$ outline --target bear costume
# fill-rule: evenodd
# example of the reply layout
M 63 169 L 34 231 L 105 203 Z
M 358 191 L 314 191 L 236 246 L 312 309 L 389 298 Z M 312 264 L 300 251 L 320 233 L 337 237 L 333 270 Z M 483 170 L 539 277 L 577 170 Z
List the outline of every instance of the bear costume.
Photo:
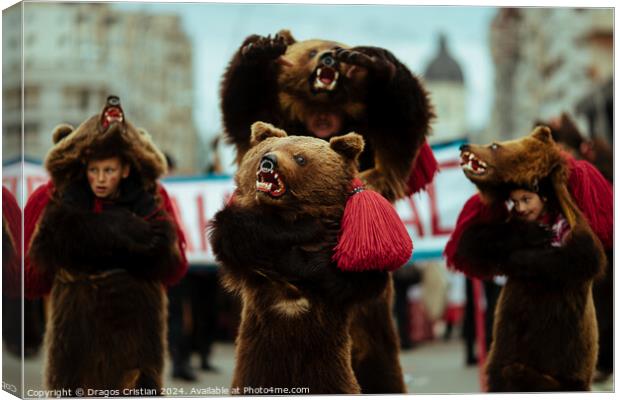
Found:
M 124 396 L 123 389 L 149 389 L 135 394 L 160 394 L 166 345 L 167 300 L 163 283 L 172 284 L 182 277 L 187 269 L 183 235 L 176 222 L 170 200 L 156 179 L 167 171 L 165 158 L 151 141 L 150 136 L 127 121 L 117 97 L 110 96 L 102 112 L 88 119 L 75 129 L 67 125 L 60 125 L 53 133 L 54 145 L 46 156 L 45 166 L 52 180 L 32 193 L 25 208 L 26 278 L 26 295 L 31 298 L 42 296 L 51 290 L 45 340 L 47 351 L 45 363 L 45 388 L 52 389 L 74 389 L 117 390 Z M 86 178 L 86 164 L 88 160 L 99 160 L 117 156 L 130 167 L 129 176 L 120 182 L 119 197 L 112 201 L 95 197 Z
M 418 79 L 389 50 L 365 46 L 351 47 L 328 40 L 312 40 L 296 41 L 288 30 L 282 30 L 275 37 L 249 36 L 234 55 L 224 76 L 221 89 L 221 105 L 225 130 L 229 141 L 236 145 L 238 163 L 250 146 L 250 125 L 256 121 L 266 121 L 287 131 L 325 139 L 353 131 L 363 135 L 366 145 L 359 159 L 360 177 L 367 186 L 392 201 L 419 190 L 431 182 L 438 166 L 425 139 L 434 114 L 426 91 Z M 352 328 L 354 369 L 363 393 L 391 393 L 406 392 L 398 356 L 400 347 L 392 316 L 393 286 L 391 280 L 383 296 L 357 310 Z
M 496 305 L 493 339 L 486 366 L 489 391 L 503 392 L 576 391 L 589 390 L 596 361 L 598 347 L 597 326 L 592 294 L 593 281 L 602 275 L 606 261 L 602 245 L 596 232 L 609 241 L 609 225 L 600 222 L 607 217 L 605 205 L 611 194 L 604 178 L 591 166 L 578 164 L 555 144 L 547 127 L 538 127 L 528 136 L 518 140 L 493 143 L 487 146 L 465 145 L 461 148 L 462 165 L 466 176 L 478 187 L 480 194 L 469 199 L 458 219 L 456 228 L 446 247 L 448 263 L 471 276 L 486 277 L 505 274 L 507 280 Z M 518 187 L 539 188 L 544 186 L 568 223 L 569 229 L 560 246 L 552 244 L 553 232 L 543 225 L 510 217 L 506 202 L 510 190 Z M 600 215 L 592 220 L 597 229 L 593 230 L 578 205 L 585 200 L 570 194 L 580 192 L 576 179 L 585 183 L 590 197 L 600 201 Z
M 613 267 L 613 247 L 605 247 L 608 264 L 604 278 L 595 282 L 593 289 L 593 294 L 597 317 L 597 321 L 599 332 L 599 350 L 597 364 L 598 371 L 593 381 L 604 381 L 613 371 L 613 346 L 614 336 L 613 332 L 614 310 L 613 304 L 614 300 L 613 289 L 614 280 Z M 564 112 L 560 117 L 550 121 L 549 123 L 554 140 L 568 151 L 575 155 L 575 159 L 582 159 L 592 163 L 605 178 L 613 185 L 613 150 L 601 137 L 594 137 L 590 139 L 586 139 L 570 116 Z
M 236 364 L 232 387 L 239 388 L 304 387 L 309 389 L 309 394 L 332 394 L 361 393 L 352 368 L 349 327 L 354 307 L 364 300 L 380 296 L 388 281 L 388 273 L 380 271 L 342 272 L 332 259 L 337 242 L 341 221 L 353 178 L 357 175 L 356 161 L 363 148 L 363 137 L 353 133 L 326 141 L 311 137 L 289 136 L 283 131 L 263 122 L 256 122 L 252 127 L 252 142 L 235 177 L 237 188 L 233 202 L 216 214 L 212 222 L 210 237 L 214 252 L 221 265 L 223 281 L 228 289 L 238 293 L 243 302 L 242 319 L 236 342 Z M 256 394 L 260 392 L 242 392 L 242 394 Z

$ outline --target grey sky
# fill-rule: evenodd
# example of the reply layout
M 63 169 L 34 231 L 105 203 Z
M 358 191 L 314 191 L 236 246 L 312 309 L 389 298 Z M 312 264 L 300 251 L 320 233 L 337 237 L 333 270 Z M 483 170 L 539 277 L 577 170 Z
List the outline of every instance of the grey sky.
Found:
M 438 32 L 445 32 L 448 36 L 450 51 L 463 68 L 467 89 L 468 121 L 471 129 L 482 129 L 487 122 L 491 108 L 493 72 L 488 46 L 489 24 L 497 9 L 488 7 L 353 5 L 251 4 L 151 3 L 117 3 L 116 7 L 154 12 L 175 12 L 182 16 L 184 28 L 189 35 L 195 50 L 194 56 L 195 94 L 196 102 L 195 119 L 202 135 L 211 135 L 221 129 L 218 94 L 219 83 L 225 67 L 231 57 L 246 36 L 254 33 L 266 35 L 274 33 L 281 29 L 290 29 L 297 39 L 326 38 L 352 45 L 373 45 L 388 48 L 416 74 L 423 74 L 424 68 L 436 52 Z

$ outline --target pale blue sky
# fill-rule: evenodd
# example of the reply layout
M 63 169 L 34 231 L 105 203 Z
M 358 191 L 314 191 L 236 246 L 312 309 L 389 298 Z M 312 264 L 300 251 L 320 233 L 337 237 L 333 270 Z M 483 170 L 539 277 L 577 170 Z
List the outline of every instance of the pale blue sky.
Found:
M 182 16 L 183 26 L 194 46 L 195 119 L 201 135 L 211 135 L 221 129 L 218 95 L 219 83 L 225 67 L 233 54 L 246 36 L 254 33 L 266 35 L 274 33 L 281 29 L 290 29 L 298 40 L 317 38 L 331 39 L 351 45 L 372 45 L 388 48 L 415 73 L 422 75 L 426 66 L 437 50 L 437 37 L 440 32 L 447 33 L 450 50 L 463 69 L 467 91 L 468 120 L 470 129 L 476 130 L 484 128 L 488 120 L 492 103 L 493 71 L 488 44 L 490 22 L 498 9 L 488 7 L 418 6 L 356 5 L 249 4 L 151 3 L 116 3 L 116 7 L 153 12 L 175 12 Z

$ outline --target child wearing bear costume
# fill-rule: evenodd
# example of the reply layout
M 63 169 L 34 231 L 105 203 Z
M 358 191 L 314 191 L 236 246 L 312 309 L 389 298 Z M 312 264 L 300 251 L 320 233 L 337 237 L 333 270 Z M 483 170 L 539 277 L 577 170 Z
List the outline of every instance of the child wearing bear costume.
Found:
M 26 242 L 28 259 L 26 265 L 26 293 L 31 297 L 44 294 L 51 289 L 46 335 L 45 385 L 47 389 L 66 389 L 79 396 L 75 390 L 119 390 L 121 395 L 142 394 L 161 394 L 165 349 L 167 300 L 163 283 L 171 284 L 184 274 L 187 267 L 184 252 L 184 242 L 166 193 L 155 179 L 166 170 L 165 158 L 154 146 L 146 133 L 138 130 L 127 122 L 117 97 L 110 96 L 101 114 L 91 117 L 76 129 L 61 124 L 54 133 L 54 146 L 47 155 L 45 164 L 52 181 L 35 191 L 28 201 L 25 213 Z M 139 389 L 135 392 L 123 392 L 123 389 Z
M 332 137 L 354 131 L 363 136 L 366 146 L 359 158 L 360 176 L 368 188 L 378 192 L 391 202 L 424 188 L 432 179 L 438 166 L 425 139 L 430 130 L 430 122 L 434 115 L 426 90 L 416 76 L 387 49 L 367 46 L 350 47 L 330 40 L 312 40 L 296 41 L 288 30 L 282 30 L 275 37 L 252 35 L 246 38 L 231 60 L 222 82 L 221 99 L 223 122 L 228 140 L 236 145 L 238 163 L 250 147 L 249 126 L 256 121 L 267 121 L 287 131 L 328 140 Z M 353 339 L 353 362 L 355 373 L 364 393 L 402 393 L 406 391 L 399 360 L 399 341 L 392 316 L 393 287 L 391 279 L 382 296 L 356 310 L 351 332 Z
M 268 124 L 258 122 L 252 125 L 252 141 L 235 178 L 237 186 L 234 202 L 218 213 L 212 222 L 211 241 L 214 252 L 222 264 L 223 280 L 228 288 L 237 292 L 243 300 L 242 320 L 236 343 L 237 357 L 232 387 L 240 388 L 293 387 L 308 387 L 311 394 L 361 393 L 352 369 L 349 327 L 354 306 L 364 300 L 379 296 L 388 282 L 388 273 L 379 271 L 343 272 L 336 267 L 332 257 L 351 183 L 356 173 L 356 160 L 363 147 L 363 138 L 355 134 L 332 138 L 329 143 L 315 138 L 290 136 Z
M 457 227 L 445 250 L 449 264 L 473 276 L 483 277 L 505 275 L 507 280 L 496 306 L 493 340 L 486 366 L 489 391 L 576 391 L 589 389 L 597 355 L 597 328 L 591 285 L 602 273 L 606 262 L 601 243 L 568 190 L 569 175 L 584 173 L 576 167 L 570 168 L 570 158 L 555 145 L 547 128 L 538 126 L 530 136 L 514 141 L 495 143 L 488 146 L 467 145 L 462 147 L 463 168 L 467 177 L 479 187 L 480 195 L 469 200 L 457 222 Z M 595 181 L 602 176 L 592 169 L 595 175 L 585 182 L 591 182 L 591 196 L 597 196 Z M 511 214 L 504 203 L 510 196 L 515 204 Z

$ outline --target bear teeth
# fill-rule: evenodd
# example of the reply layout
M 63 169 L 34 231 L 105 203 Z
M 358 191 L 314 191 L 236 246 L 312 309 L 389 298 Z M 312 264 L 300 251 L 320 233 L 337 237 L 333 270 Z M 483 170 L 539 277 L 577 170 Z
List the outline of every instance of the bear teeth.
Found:
M 316 72 L 316 76 L 314 84 L 314 88 L 318 90 L 322 90 L 333 91 L 336 87 L 339 76 L 338 71 L 334 71 L 334 75 L 333 79 L 324 81 L 321 78 L 322 68 L 318 68 Z

